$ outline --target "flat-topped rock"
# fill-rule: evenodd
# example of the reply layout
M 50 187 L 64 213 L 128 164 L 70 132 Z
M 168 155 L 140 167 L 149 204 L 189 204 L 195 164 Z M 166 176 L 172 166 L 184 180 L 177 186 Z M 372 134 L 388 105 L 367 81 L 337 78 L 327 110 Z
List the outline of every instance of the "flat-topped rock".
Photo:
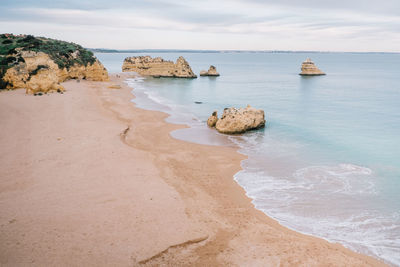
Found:
M 208 71 L 203 70 L 200 72 L 200 76 L 220 76 L 220 75 L 217 71 L 215 66 L 212 65 L 210 66 Z
M 317 67 L 314 63 L 310 58 L 308 58 L 302 63 L 301 72 L 299 75 L 306 76 L 310 76 L 327 75 L 319 69 Z
M 215 127 L 218 132 L 228 134 L 236 134 L 245 132 L 249 130 L 261 128 L 265 126 L 265 116 L 263 110 L 254 108 L 249 105 L 245 108 L 240 108 L 238 109 L 233 107 L 224 109 L 221 119 L 218 119 L 217 113 L 215 110 L 209 118 L 207 122 L 209 127 Z
M 173 61 L 167 61 L 159 57 L 153 58 L 149 56 L 139 56 L 135 57 L 129 57 L 125 58 L 122 68 L 122 72 L 135 72 L 143 76 L 162 77 L 190 78 L 198 78 L 193 72 L 190 66 L 186 60 L 181 56 L 177 60 L 175 64 Z

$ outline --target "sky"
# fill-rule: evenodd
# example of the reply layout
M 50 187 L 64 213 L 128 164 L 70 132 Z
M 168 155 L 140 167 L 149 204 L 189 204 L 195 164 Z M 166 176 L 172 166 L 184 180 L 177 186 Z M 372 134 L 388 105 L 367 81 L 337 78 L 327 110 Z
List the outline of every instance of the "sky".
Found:
M 182 1 L 162 0 L 33 0 L 0 0 L 0 33 L 30 34 L 74 42 L 90 48 L 131 49 L 165 49 L 262 50 L 326 51 L 387 52 L 400 52 L 400 0 L 233 0 L 186 0 Z

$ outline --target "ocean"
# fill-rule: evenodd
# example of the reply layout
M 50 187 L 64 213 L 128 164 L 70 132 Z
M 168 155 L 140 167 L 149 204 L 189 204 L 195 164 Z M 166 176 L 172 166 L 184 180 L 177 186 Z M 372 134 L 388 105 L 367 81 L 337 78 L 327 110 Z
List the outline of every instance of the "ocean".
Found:
M 168 122 L 188 124 L 191 128 L 170 133 L 176 138 L 193 142 L 214 145 L 238 145 L 240 153 L 247 155 L 248 159 L 242 162 L 243 170 L 234 175 L 234 179 L 246 190 L 256 207 L 285 226 L 300 232 L 324 238 L 332 242 L 338 242 L 353 250 L 379 258 L 392 265 L 400 266 L 400 54 L 378 53 L 308 53 L 271 52 L 168 53 L 95 53 L 110 73 L 120 72 L 123 60 L 128 56 L 145 55 L 158 56 L 174 61 L 180 56 L 184 56 L 196 74 L 212 65 L 217 67 L 220 77 L 199 77 L 195 79 L 155 78 L 134 78 L 127 80 L 137 98 L 133 100 L 140 108 L 164 111 L 170 114 Z M 206 120 L 215 109 L 221 115 L 225 107 L 245 107 L 249 104 L 265 111 L 267 123 L 265 128 L 236 136 L 221 135 L 206 126 Z M 309 56 L 327 76 L 303 77 L 298 75 L 302 62 Z

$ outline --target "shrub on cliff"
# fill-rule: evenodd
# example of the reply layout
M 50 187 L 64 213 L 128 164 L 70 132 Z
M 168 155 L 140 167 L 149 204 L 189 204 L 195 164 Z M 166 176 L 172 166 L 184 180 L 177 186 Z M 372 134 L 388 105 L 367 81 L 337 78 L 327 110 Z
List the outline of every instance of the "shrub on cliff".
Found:
M 29 73 L 29 77 L 28 80 L 33 76 L 37 74 L 41 69 L 46 69 L 50 68 L 46 65 L 38 65 L 37 68 Z

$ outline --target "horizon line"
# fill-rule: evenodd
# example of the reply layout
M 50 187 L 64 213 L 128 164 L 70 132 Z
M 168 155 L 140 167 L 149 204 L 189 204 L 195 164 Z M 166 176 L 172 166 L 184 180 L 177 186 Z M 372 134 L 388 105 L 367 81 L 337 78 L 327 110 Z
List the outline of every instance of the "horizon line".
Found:
M 93 52 L 104 53 L 129 53 L 152 52 L 181 52 L 204 53 L 249 53 L 343 53 L 366 54 L 400 54 L 400 51 L 334 51 L 324 50 L 320 51 L 316 50 L 255 50 L 233 49 L 120 49 L 98 48 L 85 48 Z

